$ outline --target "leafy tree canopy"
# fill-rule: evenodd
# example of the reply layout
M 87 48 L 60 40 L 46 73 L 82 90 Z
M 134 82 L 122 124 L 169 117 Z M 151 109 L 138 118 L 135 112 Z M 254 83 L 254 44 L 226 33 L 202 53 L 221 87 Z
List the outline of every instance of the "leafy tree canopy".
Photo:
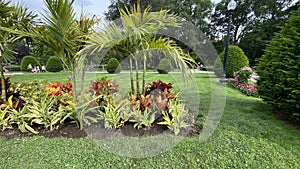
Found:
M 209 33 L 209 25 L 208 21 L 210 17 L 212 9 L 212 4 L 210 0 L 143 0 L 139 2 L 141 3 L 142 11 L 148 7 L 148 6 L 152 6 L 150 12 L 158 11 L 164 9 L 165 9 L 169 10 L 171 14 L 172 13 L 176 14 L 185 20 L 193 23 L 200 30 L 207 34 Z M 108 10 L 105 14 L 107 20 L 112 21 L 117 19 L 121 17 L 120 16 L 119 9 L 123 9 L 128 8 L 134 4 L 135 4 L 140 0 L 111 0 Z
M 232 28 L 231 32 L 232 36 L 232 42 L 235 44 L 239 42 L 244 36 L 247 32 L 251 32 L 255 28 L 261 26 L 265 21 L 272 20 L 276 20 L 280 18 L 286 18 L 287 16 L 286 9 L 291 6 L 293 0 L 263 0 L 265 1 L 257 0 L 236 0 L 237 4 L 236 9 L 232 13 Z M 225 34 L 228 29 L 223 29 L 228 26 L 229 12 L 227 9 L 227 5 L 230 0 L 223 0 L 216 5 L 215 11 L 212 17 L 212 22 L 213 28 L 212 26 L 211 34 L 217 36 L 221 36 Z

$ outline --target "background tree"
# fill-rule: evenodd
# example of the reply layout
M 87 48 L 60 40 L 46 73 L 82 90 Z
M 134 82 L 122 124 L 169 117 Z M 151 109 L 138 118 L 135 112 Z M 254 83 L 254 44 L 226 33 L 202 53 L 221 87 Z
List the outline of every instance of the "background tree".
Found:
M 265 21 L 270 19 L 275 20 L 278 18 L 286 17 L 286 14 L 283 12 L 292 4 L 292 0 L 267 0 L 263 1 L 257 0 L 237 0 L 237 6 L 235 10 L 232 14 L 232 24 L 233 26 L 231 31 L 232 37 L 232 42 L 235 44 L 240 41 L 240 40 L 247 32 L 251 31 Z M 215 11 L 212 17 L 212 23 L 213 25 L 212 32 L 219 36 L 225 34 L 227 30 L 225 29 L 228 25 L 229 13 L 227 9 L 227 5 L 230 0 L 223 0 L 216 5 Z M 271 36 L 272 32 L 268 35 Z M 277 25 L 272 25 L 275 27 Z
M 254 66 L 258 64 L 258 60 L 263 54 L 267 44 L 273 37 L 275 33 L 276 32 L 280 31 L 281 27 L 285 24 L 287 18 L 293 10 L 297 10 L 296 6 L 298 5 L 296 4 L 294 5 L 286 9 L 285 9 L 287 5 L 284 5 L 284 0 L 281 4 L 273 4 L 273 6 L 262 5 L 266 7 L 263 7 L 258 9 L 261 16 L 258 17 L 256 25 L 254 25 L 253 29 L 245 34 L 241 39 L 238 45 L 242 48 L 247 56 L 248 56 L 250 65 Z M 262 14 L 262 9 L 263 9 L 267 7 L 266 11 L 270 11 L 267 13 Z M 259 4 L 265 3 L 269 1 L 259 1 Z
M 246 55 L 249 57 L 250 63 L 252 66 L 256 65 L 256 58 L 260 58 L 266 45 L 268 41 L 272 39 L 274 33 L 280 29 L 278 27 L 283 25 L 285 20 L 288 16 L 292 4 L 292 0 L 267 0 L 263 1 L 257 0 L 236 0 L 237 4 L 237 7 L 233 13 L 232 19 L 231 42 L 233 44 L 237 44 L 244 50 Z M 228 25 L 229 13 L 227 9 L 227 5 L 230 0 L 223 0 L 216 5 L 215 11 L 212 17 L 212 23 L 211 34 L 216 35 L 215 39 L 223 38 L 227 30 L 226 28 Z M 216 40 L 215 44 L 221 44 L 222 39 L 220 43 Z
M 249 66 L 249 62 L 247 56 L 244 54 L 243 50 L 236 45 L 231 45 L 229 46 L 228 55 L 228 59 L 226 63 L 226 76 L 227 78 L 231 78 L 235 76 L 235 72 L 239 71 L 240 70 L 244 67 L 248 67 Z M 215 74 L 220 78 L 223 73 L 223 66 L 218 64 L 222 64 L 223 63 L 225 50 L 219 54 L 220 61 L 216 61 L 215 64 Z
M 289 118 L 297 122 L 300 122 L 300 102 L 299 98 L 300 94 L 300 82 L 299 78 L 300 66 L 300 52 L 299 48 L 300 44 L 300 9 L 299 7 L 287 21 L 285 25 L 280 32 L 275 34 L 275 35 L 268 45 L 265 53 L 260 60 L 257 70 L 260 77 L 258 81 L 258 91 L 262 98 L 268 103 L 272 105 L 277 111 L 281 111 L 285 113 Z

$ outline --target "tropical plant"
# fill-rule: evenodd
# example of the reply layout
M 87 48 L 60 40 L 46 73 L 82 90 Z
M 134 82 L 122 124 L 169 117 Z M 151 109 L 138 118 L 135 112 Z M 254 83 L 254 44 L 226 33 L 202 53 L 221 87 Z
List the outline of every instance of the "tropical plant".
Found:
M 140 3 L 142 8 L 142 13 L 144 8 L 145 10 L 149 5 L 152 6 L 150 12 L 154 12 L 158 11 L 162 9 L 168 9 L 171 13 L 175 13 L 179 15 L 180 17 L 189 22 L 191 22 L 200 30 L 207 34 L 209 33 L 209 23 L 208 23 L 211 13 L 212 9 L 212 1 L 208 0 L 195 0 L 191 1 L 185 0 L 186 1 L 170 0 L 139 0 Z M 105 13 L 106 20 L 113 21 L 120 18 L 120 14 L 118 10 L 128 8 L 138 2 L 138 0 L 119 0 L 117 1 L 110 1 L 110 6 L 109 4 L 108 9 Z
M 27 115 L 30 114 L 27 106 L 26 105 L 21 109 L 19 110 L 13 109 L 10 115 L 11 115 L 12 120 L 17 124 L 20 131 L 24 133 L 29 132 L 34 133 L 32 134 L 36 134 L 40 133 L 30 126 L 31 118 L 31 117 Z
M 72 84 L 68 82 L 67 82 L 64 84 L 63 84 L 60 82 L 56 81 L 50 84 L 46 84 L 45 89 L 49 92 L 48 95 L 54 95 L 58 96 L 65 93 L 70 94 L 74 93 L 72 91 Z
M 64 122 L 67 118 L 71 117 L 73 112 L 59 111 L 58 107 L 55 105 L 56 101 L 55 100 L 55 96 L 50 96 L 49 97 L 47 93 L 44 93 L 40 98 L 40 100 L 38 101 L 28 98 L 23 98 L 30 113 L 25 114 L 19 117 L 23 118 L 27 118 L 30 119 L 30 123 L 32 124 L 36 124 L 43 125 L 46 129 L 49 128 L 51 132 L 54 128 L 54 126 Z
M 113 82 L 109 80 L 104 77 L 102 78 L 94 81 L 90 81 L 90 89 L 87 91 L 90 92 L 92 96 L 97 95 L 95 96 L 103 95 L 111 95 L 117 92 L 118 92 L 118 86 L 119 86 L 117 82 Z
M 144 126 L 148 128 L 149 129 L 155 120 L 155 118 L 156 112 L 154 112 L 151 110 L 149 110 L 149 107 L 146 107 L 144 111 L 142 111 L 139 109 L 133 109 L 131 113 L 130 122 L 135 122 L 134 127 L 135 128 L 139 129 L 143 127 Z
M 6 98 L 9 98 L 10 96 L 14 96 L 14 99 L 17 99 L 19 96 L 19 92 L 14 90 L 12 86 L 13 86 L 10 80 L 10 77 L 8 77 L 4 79 L 4 83 L 2 86 L 2 81 L 0 81 L 0 87 L 1 95 L 3 91 L 2 87 L 4 86 L 6 88 L 4 88 L 6 96 Z M 1 98 L 0 100 L 0 104 L 4 103 L 4 105 L 6 101 Z
M 21 96 L 26 98 L 30 98 L 38 100 L 39 99 L 41 94 L 45 89 L 44 81 L 42 80 L 33 80 L 35 81 L 31 81 L 23 83 L 12 83 L 10 88 L 9 86 L 9 90 L 15 93 L 17 93 Z
M 105 25 L 103 31 L 91 34 L 84 50 L 88 51 L 97 52 L 112 48 L 120 53 L 118 54 L 125 57 L 129 57 L 130 75 L 131 93 L 138 95 L 145 93 L 145 79 L 147 58 L 149 58 L 149 51 L 154 50 L 158 50 L 173 60 L 177 67 L 179 67 L 184 73 L 183 74 L 186 78 L 190 75 L 186 64 L 194 60 L 186 53 L 173 41 L 167 38 L 159 37 L 155 36 L 158 30 L 171 26 L 179 26 L 178 17 L 169 13 L 165 10 L 149 13 L 150 7 L 146 8 L 142 14 L 140 4 L 132 6 L 131 11 L 127 8 L 120 10 L 121 17 L 122 29 L 115 23 L 110 23 L 109 25 Z M 139 76 L 139 61 L 143 62 L 142 91 L 140 91 Z M 135 66 L 136 76 L 135 80 L 136 84 L 136 90 L 134 87 L 133 72 L 133 63 Z
M 75 19 L 75 13 L 73 7 L 74 0 L 45 0 L 45 14 L 42 14 L 45 24 L 41 27 L 24 31 L 16 31 L 13 29 L 6 28 L 2 28 L 2 30 L 16 34 L 20 37 L 30 37 L 34 40 L 42 43 L 52 49 L 55 55 L 60 58 L 66 69 L 72 73 L 73 88 L 76 89 L 76 70 L 82 70 L 84 66 L 85 61 L 89 52 L 85 53 L 79 52 L 83 47 L 87 38 L 86 34 L 88 33 L 87 31 L 91 30 L 93 25 L 94 21 L 90 22 L 86 20 L 82 20 L 77 22 Z M 84 55 L 86 56 L 82 59 L 78 59 Z M 74 99 L 75 97 L 75 92 L 74 93 Z
M 61 61 L 58 57 L 54 56 L 50 57 L 47 61 L 46 66 L 46 70 L 50 72 L 58 72 L 62 70 L 63 70 L 63 65 Z
M 100 116 L 98 114 L 99 105 L 97 104 L 96 103 L 96 99 L 97 101 L 100 97 L 100 96 L 92 98 L 90 94 L 85 93 L 81 93 L 81 94 L 77 96 L 77 100 L 73 101 L 68 101 L 67 104 L 68 102 L 67 106 L 63 105 L 59 108 L 63 111 L 75 112 L 74 113 L 74 117 L 73 115 L 72 120 L 73 118 L 81 131 L 84 127 L 84 126 L 88 126 L 96 122 L 100 119 Z
M 111 95 L 105 97 L 106 103 L 101 105 L 99 110 L 100 114 L 104 119 L 105 124 L 105 128 L 117 128 L 123 125 L 129 118 L 128 113 L 129 110 L 127 106 L 128 102 L 125 100 L 123 100 L 117 96 Z
M 6 109 L 0 109 L 0 127 L 3 131 L 4 130 L 8 128 L 11 128 L 12 126 L 10 125 L 14 123 L 11 120 L 10 113 L 11 111 L 9 107 L 4 108 Z
M 0 129 L 1 127 L 3 131 L 4 130 L 8 128 L 12 128 L 12 125 L 14 122 L 11 117 L 11 113 L 13 106 L 13 102 L 12 100 L 13 96 L 10 96 L 8 99 L 8 105 L 6 105 L 2 104 L 0 108 Z
M 15 31 L 16 30 L 31 28 L 31 24 L 33 20 L 36 16 L 32 12 L 28 11 L 28 8 L 22 6 L 18 4 L 18 5 L 14 6 L 10 6 L 11 1 L 5 1 L 1 0 L 0 3 L 0 18 L 1 16 L 0 25 L 1 29 L 10 29 Z M 0 34 L 0 65 L 2 66 L 2 63 L 5 62 L 11 61 L 14 57 L 13 55 L 14 53 L 12 49 L 11 50 L 12 46 L 10 43 L 22 38 L 22 36 L 17 36 L 14 34 L 10 32 L 6 31 L 1 31 Z M 5 78 L 2 67 L 0 71 L 1 75 L 2 87 L 2 94 L 1 96 L 2 100 L 7 101 L 6 93 L 5 92 L 6 90 L 4 84 L 4 80 Z
M 158 124 L 163 125 L 167 125 L 168 128 L 173 131 L 175 135 L 178 135 L 180 131 L 181 128 L 185 128 L 189 126 L 190 126 L 189 121 L 189 114 L 188 110 L 185 105 L 186 104 L 180 103 L 177 99 L 175 100 L 170 100 L 168 103 L 168 110 L 162 112 L 164 121 L 158 123 Z

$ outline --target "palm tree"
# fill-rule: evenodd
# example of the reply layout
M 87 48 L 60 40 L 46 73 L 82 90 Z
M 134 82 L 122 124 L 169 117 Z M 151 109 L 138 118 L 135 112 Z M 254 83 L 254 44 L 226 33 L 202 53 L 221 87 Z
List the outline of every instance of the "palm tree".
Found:
M 1 16 L 0 25 L 1 28 L 5 28 L 13 30 L 23 29 L 27 26 L 29 28 L 32 21 L 35 16 L 32 12 L 30 12 L 27 8 L 22 6 L 19 4 L 15 6 L 10 6 L 11 1 L 8 1 L 0 0 L 0 12 Z M 13 46 L 8 43 L 13 42 L 20 39 L 21 37 L 7 31 L 1 31 L 0 34 L 0 65 L 2 66 L 3 62 L 7 62 L 13 60 L 14 56 L 13 57 L 14 52 L 13 52 L 10 47 Z M 2 88 L 1 99 L 5 102 L 7 101 L 6 94 L 5 79 L 3 71 L 1 67 L 1 78 Z
M 84 60 L 86 59 L 89 53 L 81 53 L 79 52 L 83 47 L 88 36 L 86 34 L 90 33 L 94 24 L 98 23 L 99 19 L 95 16 L 90 19 L 82 15 L 78 22 L 75 18 L 75 13 L 73 7 L 74 0 L 45 0 L 45 4 L 46 8 L 44 14 L 42 14 L 45 24 L 35 27 L 31 27 L 29 29 L 18 31 L 12 28 L 2 27 L 3 32 L 7 32 L 15 34 L 19 36 L 19 38 L 26 37 L 30 37 L 35 41 L 40 42 L 52 49 L 55 55 L 60 58 L 67 70 L 71 72 L 73 87 L 74 91 L 76 90 L 76 69 L 81 70 L 84 64 L 80 58 L 83 55 L 85 55 Z M 77 92 L 72 92 L 75 94 Z
M 2 67 L 3 61 L 7 59 L 6 55 L 5 54 L 6 45 L 9 37 L 9 33 L 7 32 L 1 31 L 0 36 L 1 43 L 0 44 L 0 57 L 1 75 L 1 84 L 2 89 L 1 94 L 1 99 L 4 101 L 8 100 L 6 98 L 6 96 L 5 79 Z M 0 10 L 1 18 L 0 23 L 1 27 L 7 27 L 9 24 L 9 19 L 11 11 L 13 8 L 8 6 L 10 2 L 6 2 L 2 0 L 0 0 Z
M 162 10 L 158 12 L 150 12 L 150 7 L 146 8 L 142 14 L 141 9 L 139 4 L 132 6 L 130 12 L 126 7 L 125 10 L 120 10 L 122 24 L 119 28 L 115 22 L 105 26 L 102 31 L 91 34 L 86 46 L 84 50 L 92 52 L 99 52 L 104 49 L 111 48 L 117 50 L 125 56 L 129 56 L 130 64 L 130 72 L 131 90 L 132 94 L 140 95 L 140 90 L 138 68 L 139 51 L 142 51 L 154 49 L 163 52 L 168 57 L 172 58 L 177 66 L 184 72 L 183 75 L 190 75 L 186 63 L 190 63 L 194 60 L 179 47 L 178 47 L 174 41 L 161 37 L 156 37 L 158 30 L 167 28 L 169 26 L 180 26 L 179 20 L 177 16 L 168 14 L 168 10 Z M 143 95 L 145 91 L 145 85 L 146 63 L 149 56 L 146 51 L 142 56 L 144 64 L 143 66 L 142 89 Z M 134 90 L 134 86 L 132 70 L 132 65 L 134 62 L 136 69 L 136 90 Z
M 32 28 L 35 21 L 35 19 L 37 16 L 37 14 L 35 14 L 26 7 L 20 3 L 17 3 L 14 7 L 15 14 L 12 15 L 12 20 L 13 18 L 14 22 L 18 24 L 18 28 L 24 31 L 27 31 Z M 29 49 L 30 46 L 30 42 L 32 42 L 32 39 L 29 37 L 24 37 L 25 41 L 26 44 Z
M 90 18 L 86 17 L 88 16 L 82 13 L 79 20 L 77 21 L 76 22 L 78 27 L 79 35 L 81 35 L 79 38 L 81 42 L 81 46 L 80 49 L 82 49 L 86 42 L 88 37 L 87 35 L 94 31 L 93 26 L 94 26 L 100 22 L 100 19 L 95 15 L 94 15 Z M 85 75 L 85 71 L 87 67 L 85 65 L 92 61 L 93 57 L 93 55 L 88 55 L 90 54 L 86 53 L 84 58 L 86 59 L 84 63 L 80 63 L 78 64 L 84 65 L 81 69 L 81 83 L 82 81 L 81 87 L 81 91 L 85 90 L 84 89 L 84 83 L 82 83 L 86 80 L 84 79 Z M 83 52 L 82 54 L 84 54 Z
M 55 55 L 60 58 L 67 70 L 71 71 L 73 81 L 74 89 L 76 89 L 76 81 L 75 76 L 76 66 L 76 61 L 75 54 L 79 47 L 78 44 L 77 28 L 73 25 L 76 25 L 75 14 L 74 10 L 72 7 L 74 0 L 70 2 L 67 0 L 45 0 L 46 12 L 42 15 L 45 22 L 45 29 L 37 29 L 31 33 L 34 39 L 43 43 L 54 51 Z

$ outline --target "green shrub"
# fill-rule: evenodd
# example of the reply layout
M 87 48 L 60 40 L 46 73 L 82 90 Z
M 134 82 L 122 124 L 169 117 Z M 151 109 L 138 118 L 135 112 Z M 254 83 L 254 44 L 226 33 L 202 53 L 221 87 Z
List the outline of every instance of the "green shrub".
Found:
M 161 74 L 168 74 L 166 73 L 170 72 L 171 68 L 171 64 L 169 60 L 165 58 L 163 58 L 160 62 L 157 67 L 157 71 Z
M 116 58 L 111 58 L 108 62 L 106 66 L 106 69 L 108 73 L 120 73 L 121 70 L 121 66 L 119 62 Z
M 257 70 L 259 77 L 258 82 L 258 92 L 263 99 L 265 101 L 278 111 L 285 113 L 287 117 L 298 123 L 300 122 L 300 98 L 299 100 L 300 92 L 300 54 L 299 50 L 300 42 L 299 36 L 300 38 L 300 7 L 287 21 L 285 25 L 280 32 L 275 34 L 275 35 L 267 47 L 265 53 L 260 60 L 258 65 Z
M 37 65 L 40 66 L 40 64 L 37 59 L 31 56 L 24 56 L 26 57 L 22 57 L 24 58 L 22 59 L 20 67 L 21 71 L 28 71 L 28 65 L 31 64 L 32 68 Z
M 49 58 L 46 64 L 46 70 L 50 72 L 58 72 L 62 70 L 63 70 L 63 65 L 61 61 L 58 57 L 54 56 L 53 56 Z
M 226 76 L 227 78 L 231 78 L 234 77 L 234 73 L 240 70 L 244 67 L 248 67 L 249 66 L 249 62 L 247 57 L 244 53 L 242 49 L 235 45 L 231 45 L 230 47 L 229 45 L 228 55 L 226 65 Z M 214 70 L 216 75 L 219 77 L 222 75 L 223 71 L 223 66 L 219 64 L 223 63 L 225 50 L 219 54 L 220 61 L 215 63 L 215 68 Z
M 10 65 L 6 66 L 6 69 L 10 71 L 21 71 L 20 65 Z

